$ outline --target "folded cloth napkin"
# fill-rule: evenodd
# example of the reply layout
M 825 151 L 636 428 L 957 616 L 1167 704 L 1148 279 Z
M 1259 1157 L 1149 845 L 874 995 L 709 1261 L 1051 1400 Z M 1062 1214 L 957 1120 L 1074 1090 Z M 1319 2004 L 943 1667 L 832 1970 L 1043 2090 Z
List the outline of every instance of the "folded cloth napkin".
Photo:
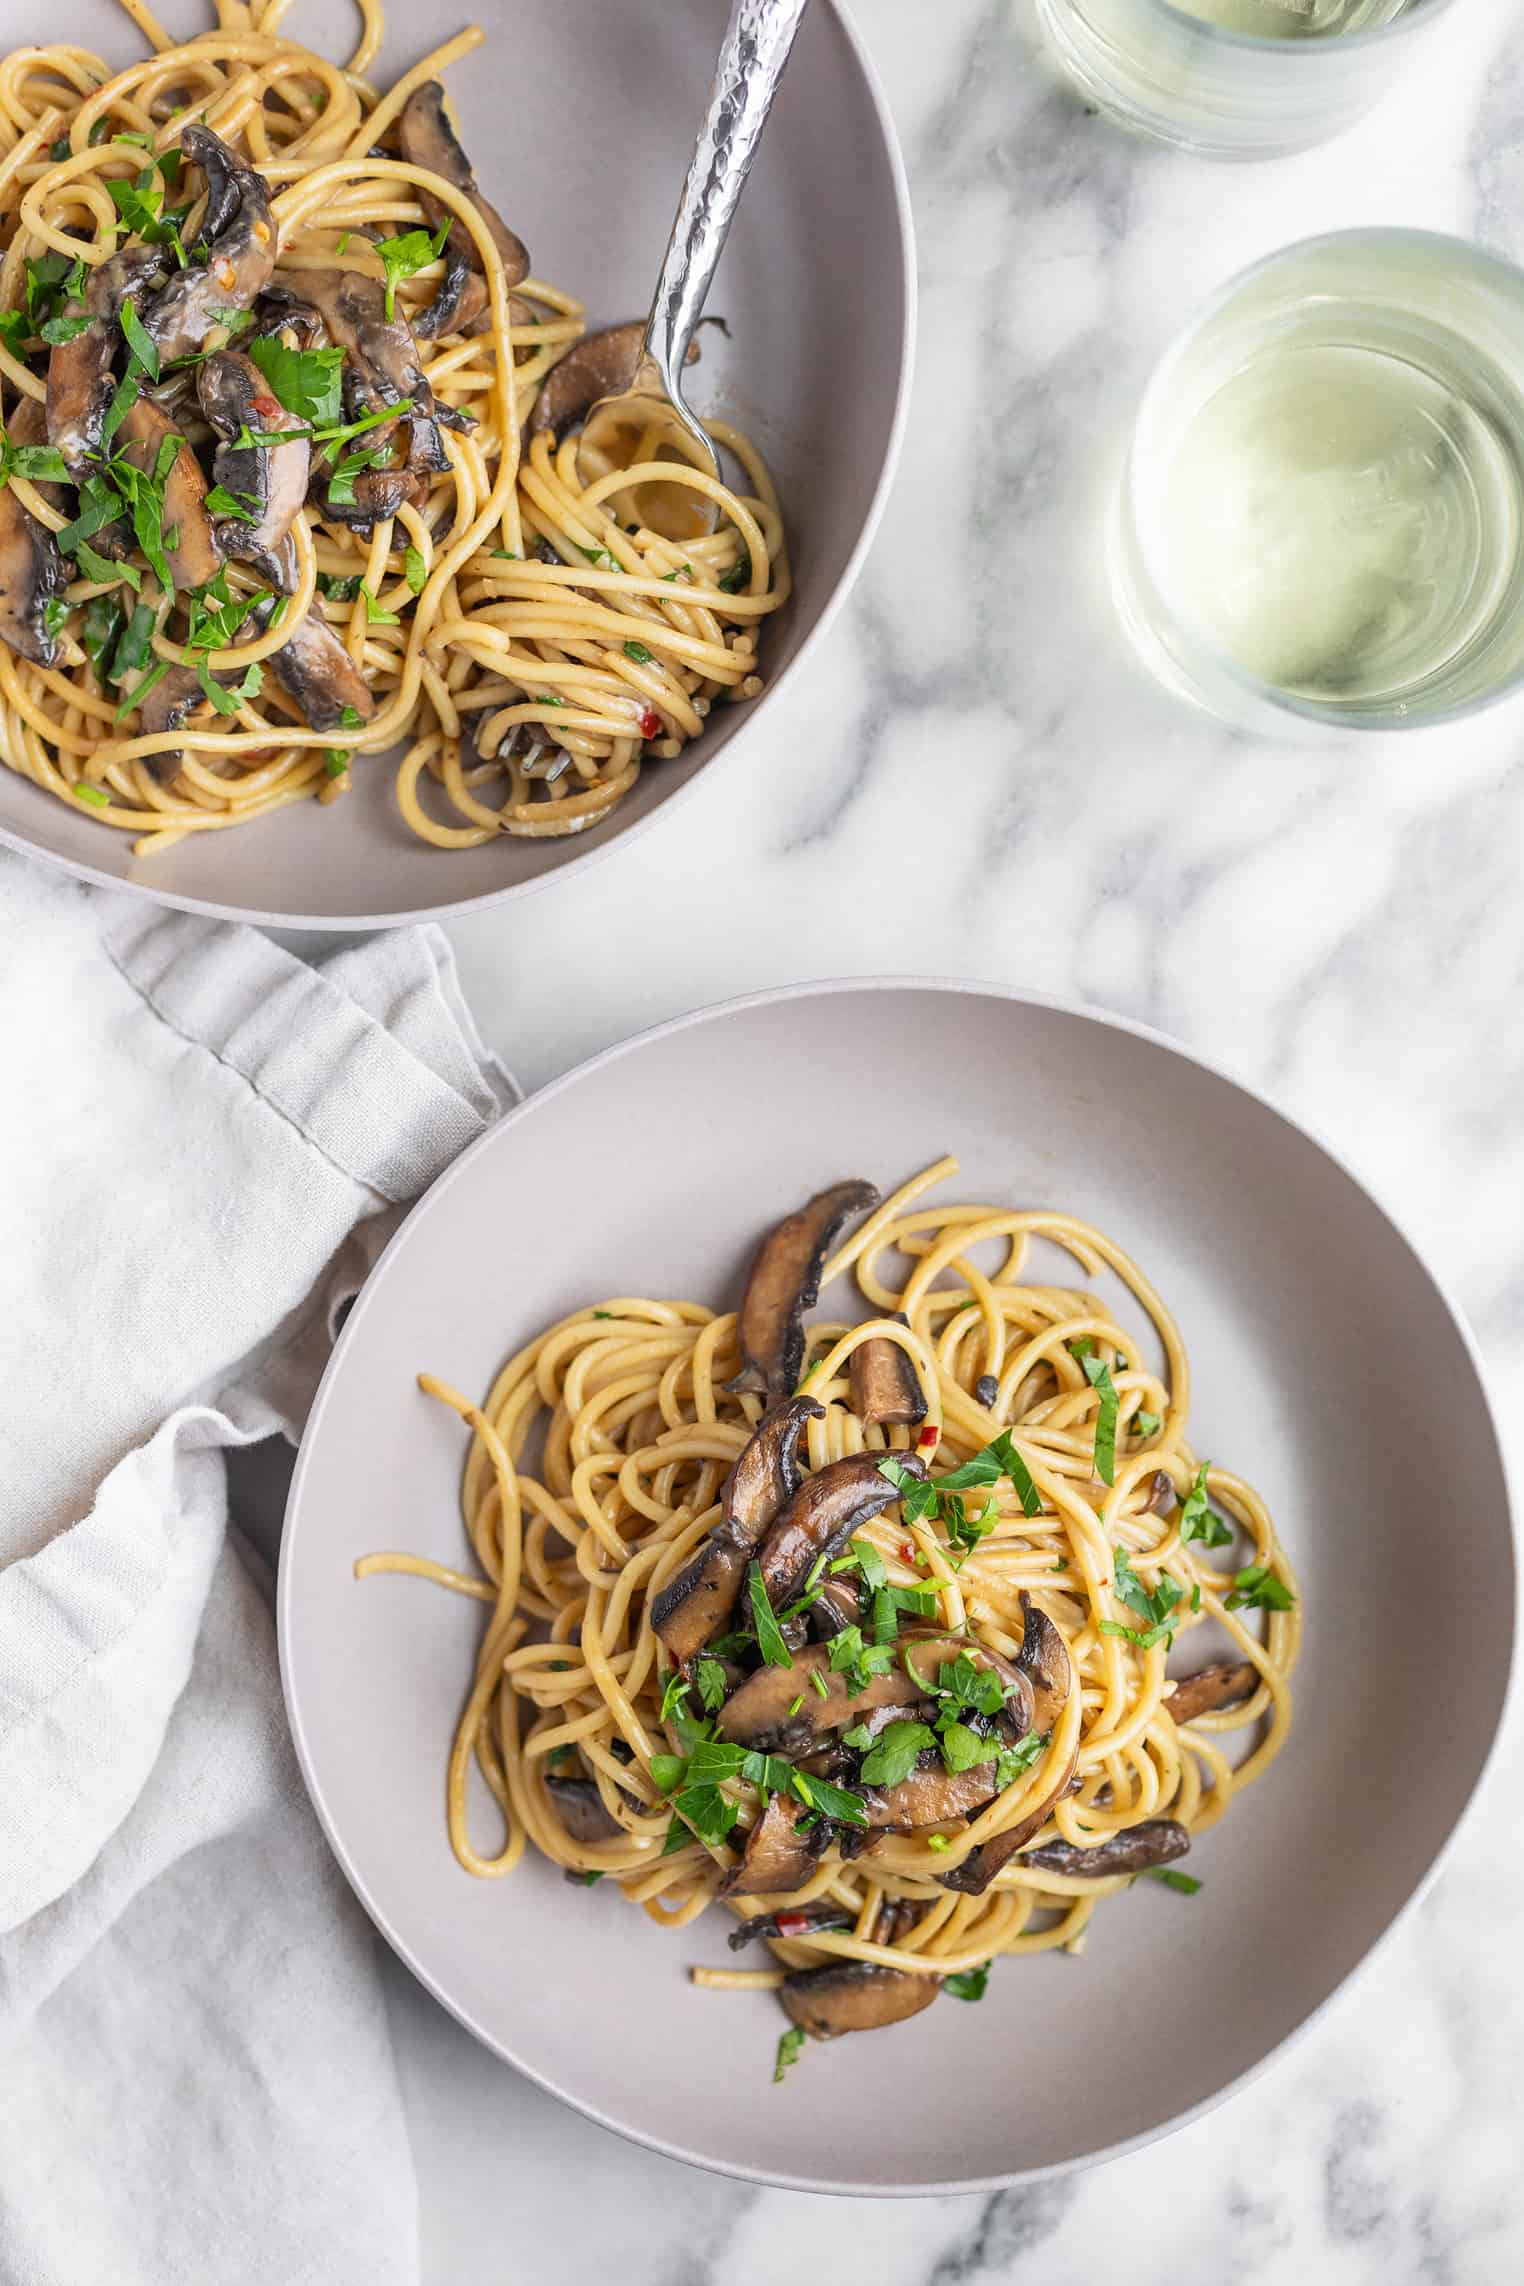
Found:
M 401 931 L 312 969 L 252 931 L 166 912 L 45 874 L 0 850 L 0 2005 L 0 2286 L 391 2285 L 417 2279 L 415 2189 L 370 1930 L 333 1865 L 303 1795 L 284 1723 L 272 1629 L 250 1557 L 228 1533 L 223 1448 L 299 1428 L 341 1307 L 410 1200 L 513 1099 L 511 1082 L 478 1041 L 438 930 Z

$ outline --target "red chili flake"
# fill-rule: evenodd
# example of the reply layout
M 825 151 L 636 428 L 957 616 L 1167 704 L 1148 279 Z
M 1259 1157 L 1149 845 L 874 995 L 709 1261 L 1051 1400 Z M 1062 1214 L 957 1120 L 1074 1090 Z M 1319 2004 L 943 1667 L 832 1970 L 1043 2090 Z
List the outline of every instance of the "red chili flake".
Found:
M 901 1542 L 900 1551 L 902 1560 L 909 1564 L 914 1562 L 916 1553 L 915 1547 L 909 1540 Z
M 278 423 L 282 416 L 283 409 L 279 402 L 267 393 L 257 393 L 252 400 L 253 409 L 263 421 L 272 421 Z
M 776 1928 L 779 1936 L 787 1938 L 801 1936 L 808 1933 L 811 1927 L 811 1921 L 807 1914 L 800 1912 L 787 1912 L 776 1915 Z
M 934 1450 L 940 1441 L 940 1428 L 929 1424 L 918 1431 L 917 1446 L 919 1450 Z
M 660 715 L 652 708 L 647 708 L 640 717 L 638 727 L 643 738 L 650 739 L 660 735 L 663 726 Z

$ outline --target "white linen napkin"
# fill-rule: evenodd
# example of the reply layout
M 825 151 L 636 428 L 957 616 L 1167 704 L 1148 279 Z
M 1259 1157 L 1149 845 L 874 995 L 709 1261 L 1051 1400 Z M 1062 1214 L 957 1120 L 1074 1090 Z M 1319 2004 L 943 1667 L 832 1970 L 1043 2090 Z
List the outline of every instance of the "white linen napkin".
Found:
M 414 2182 L 370 1931 L 330 1858 L 302 1792 L 285 1726 L 271 1624 L 246 1552 L 228 1535 L 222 1448 L 299 1426 L 328 1349 L 333 1317 L 412 1198 L 513 1099 L 512 1083 L 477 1039 L 440 932 L 409 929 L 310 968 L 251 930 L 166 912 L 39 871 L 0 850 L 0 2187 L 0 2286 L 249 2286 L 402 2286 L 418 2273 Z

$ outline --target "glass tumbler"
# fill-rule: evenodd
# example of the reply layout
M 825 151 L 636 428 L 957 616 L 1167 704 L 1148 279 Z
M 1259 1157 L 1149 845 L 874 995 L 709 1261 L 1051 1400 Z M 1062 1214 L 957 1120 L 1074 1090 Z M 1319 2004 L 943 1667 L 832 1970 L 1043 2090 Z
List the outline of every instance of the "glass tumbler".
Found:
M 1412 63 L 1455 0 L 1037 0 L 1038 14 L 1049 42 L 1088 101 L 1134 129 L 1210 157 L 1259 158 L 1307 147 L 1338 132 L 1367 110 Z
M 1469 713 L 1524 683 L 1524 273 L 1476 245 L 1426 232 L 1373 228 L 1316 238 L 1280 251 L 1231 282 L 1165 356 L 1149 383 L 1138 415 L 1112 535 L 1111 573 L 1123 620 L 1146 664 L 1169 687 L 1238 727 L 1282 736 L 1297 724 L 1375 729 L 1421 726 Z

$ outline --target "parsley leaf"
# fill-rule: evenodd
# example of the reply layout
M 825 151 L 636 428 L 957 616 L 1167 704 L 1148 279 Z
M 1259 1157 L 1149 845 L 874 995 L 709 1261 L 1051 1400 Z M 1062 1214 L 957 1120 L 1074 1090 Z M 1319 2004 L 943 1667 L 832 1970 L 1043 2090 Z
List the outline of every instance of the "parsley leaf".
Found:
M 394 237 L 388 237 L 375 241 L 375 250 L 380 258 L 386 275 L 386 315 L 389 322 L 395 318 L 395 299 L 397 285 L 440 257 L 451 227 L 451 218 L 447 217 L 434 234 L 419 228 Z
M 1033 1767 L 1047 1749 L 1050 1734 L 1040 1734 L 1034 1731 L 1027 1733 L 1014 1747 L 1000 1748 L 995 1757 L 997 1790 L 1003 1791 Z
M 1113 1485 L 1115 1480 L 1116 1436 L 1119 1400 L 1109 1367 L 1097 1359 L 1087 1355 L 1081 1359 L 1082 1369 L 1100 1399 L 1097 1413 L 1094 1450 L 1096 1473 L 1106 1485 Z
M 755 1559 L 747 1567 L 747 1586 L 759 1650 L 768 1665 L 792 1668 L 793 1660 L 779 1628 L 759 1564 Z
M 940 1743 L 945 1766 L 952 1774 L 965 1771 L 993 1758 L 990 1743 L 966 1725 L 956 1720 L 940 1725 Z
M 416 546 L 408 545 L 405 556 L 405 576 L 408 587 L 415 596 L 421 594 L 427 582 L 428 572 L 424 557 Z
M 1181 1894 L 1191 1896 L 1198 1894 L 1203 1886 L 1202 1881 L 1171 1868 L 1154 1867 L 1145 1869 L 1148 1877 Z
M 276 339 L 263 338 L 249 343 L 248 354 L 269 384 L 271 392 L 287 411 L 316 425 L 332 425 L 343 421 L 342 376 L 345 352 L 341 346 L 304 351 L 289 349 Z
M 1229 1544 L 1234 1536 L 1232 1528 L 1210 1508 L 1207 1491 L 1208 1464 L 1203 1463 L 1198 1470 L 1195 1481 L 1181 1508 L 1179 1522 L 1180 1536 L 1183 1542 L 1198 1540 L 1208 1547 L 1218 1547 Z
M 326 776 L 332 779 L 338 779 L 347 775 L 352 757 L 349 750 L 327 749 L 324 753 L 324 767 Z
M 781 2035 L 778 2042 L 773 2079 L 774 2084 L 782 2083 L 787 2073 L 796 2061 L 804 2046 L 806 2035 L 801 2027 L 792 2027 Z
M 1136 1435 L 1146 1438 L 1156 1435 L 1162 1426 L 1162 1417 L 1154 1412 L 1141 1408 L 1133 1415 L 1132 1428 Z
M 704 1708 L 709 1711 L 717 1710 L 723 1703 L 726 1695 L 726 1681 L 723 1666 L 713 1657 L 700 1657 L 695 1664 L 694 1679 Z
M 255 495 L 234 493 L 219 485 L 215 485 L 208 492 L 205 502 L 206 512 L 215 517 L 237 520 L 253 524 L 259 520 L 256 509 L 252 504 Z
M 984 1997 L 992 1965 L 992 1961 L 987 1961 L 970 1970 L 946 1976 L 942 1981 L 943 1992 L 961 2001 L 978 2002 Z
M 120 324 L 132 356 L 140 368 L 157 384 L 160 377 L 160 356 L 158 348 L 146 332 L 139 318 L 133 298 L 129 296 L 123 302 L 120 314 Z
M 1297 1597 L 1273 1572 L 1268 1565 L 1254 1565 L 1239 1571 L 1235 1576 L 1232 1590 L 1224 1600 L 1224 1607 L 1229 1610 L 1250 1607 L 1284 1611 L 1293 1608 Z
M 664 1723 L 669 1721 L 686 1696 L 690 1686 L 680 1670 L 675 1670 L 666 1678 L 659 1706 L 659 1719 Z
M 920 1753 L 937 1745 L 936 1735 L 926 1723 L 915 1720 L 897 1720 L 886 1727 L 862 1762 L 859 1775 L 865 1785 L 892 1787 L 902 1781 L 914 1766 Z
M 624 643 L 622 647 L 624 654 L 635 663 L 644 665 L 652 662 L 654 655 L 648 647 L 641 642 L 631 640 Z
M 815 1775 L 791 1770 L 792 1791 L 808 1808 L 830 1819 L 861 1827 L 867 1824 L 866 1812 L 861 1796 Z

